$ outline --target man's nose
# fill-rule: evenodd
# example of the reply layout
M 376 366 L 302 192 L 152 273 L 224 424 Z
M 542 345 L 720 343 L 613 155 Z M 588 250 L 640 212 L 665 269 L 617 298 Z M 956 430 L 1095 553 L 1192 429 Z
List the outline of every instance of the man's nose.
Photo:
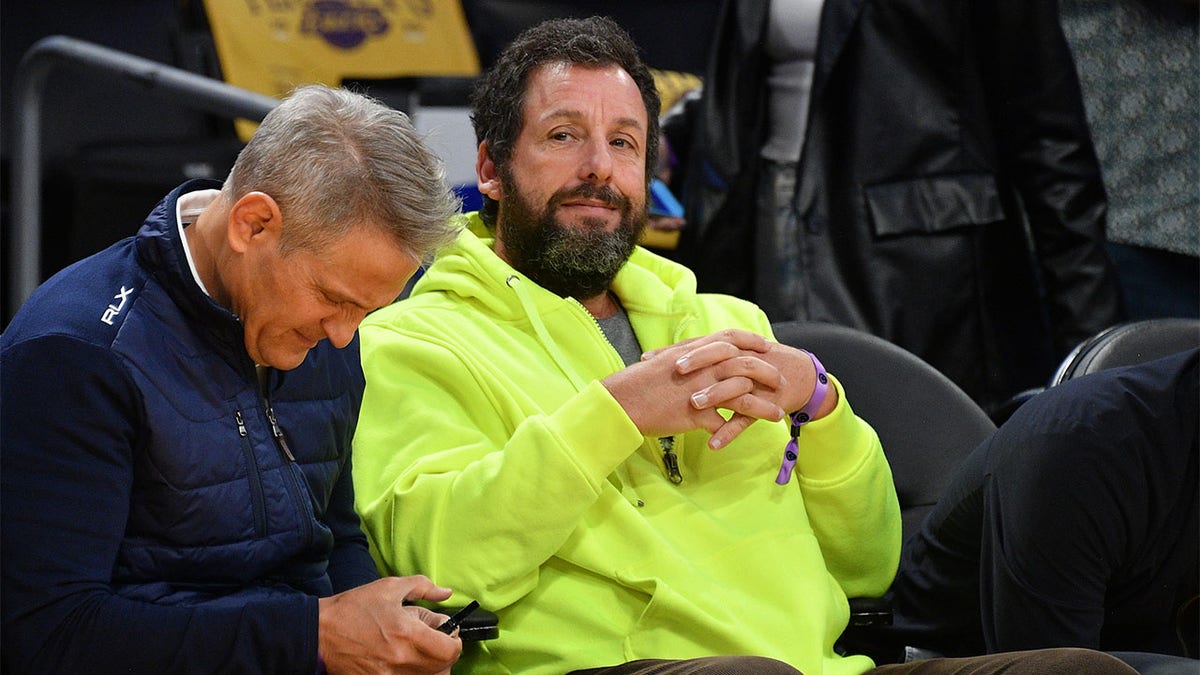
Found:
M 352 341 L 356 331 L 363 317 L 362 315 L 350 316 L 340 315 L 325 319 L 322 323 L 323 331 L 334 346 L 340 349 L 345 347 Z
M 606 139 L 597 139 L 587 144 L 585 160 L 581 169 L 581 179 L 594 183 L 607 183 L 611 177 L 613 168 L 613 161 L 612 150 Z

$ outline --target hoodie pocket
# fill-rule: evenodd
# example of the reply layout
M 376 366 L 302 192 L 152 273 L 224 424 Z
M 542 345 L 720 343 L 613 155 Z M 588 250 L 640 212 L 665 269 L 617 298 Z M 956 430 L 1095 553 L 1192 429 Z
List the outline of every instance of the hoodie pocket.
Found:
M 655 654 L 687 655 L 704 653 L 761 654 L 796 662 L 825 653 L 845 626 L 848 615 L 845 598 L 824 565 L 819 545 L 810 531 L 798 529 L 765 531 L 713 551 L 711 555 L 686 562 L 648 559 L 628 571 L 626 586 L 649 589 L 650 599 L 624 641 L 625 656 L 638 659 Z M 781 626 L 804 626 L 782 649 L 776 638 Z M 714 587 L 714 579 L 739 579 L 738 593 L 730 593 Z

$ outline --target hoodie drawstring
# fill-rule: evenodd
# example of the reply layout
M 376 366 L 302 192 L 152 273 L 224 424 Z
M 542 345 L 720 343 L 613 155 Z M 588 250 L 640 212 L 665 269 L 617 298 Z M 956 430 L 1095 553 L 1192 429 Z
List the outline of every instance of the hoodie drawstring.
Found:
M 565 365 L 569 362 L 565 355 L 555 341 L 550 336 L 526 288 L 521 282 L 521 278 L 516 275 L 511 275 L 506 278 L 506 284 L 514 290 L 531 325 L 538 339 L 549 353 L 556 365 L 572 384 L 577 391 L 581 391 L 587 384 L 579 374 Z

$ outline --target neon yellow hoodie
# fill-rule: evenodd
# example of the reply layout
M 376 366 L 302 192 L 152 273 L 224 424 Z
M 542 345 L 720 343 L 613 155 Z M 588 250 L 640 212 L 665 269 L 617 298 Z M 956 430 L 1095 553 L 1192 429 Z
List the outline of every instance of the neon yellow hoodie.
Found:
M 361 328 L 366 390 L 353 450 L 356 499 L 376 559 L 385 574 L 423 573 L 455 590 L 457 603 L 475 599 L 501 616 L 499 639 L 483 643 L 484 652 L 461 663 L 461 670 L 539 675 L 647 658 L 681 658 L 722 654 L 751 654 L 781 658 L 809 675 L 862 672 L 873 665 L 866 656 L 838 657 L 831 648 L 848 621 L 847 595 L 881 595 L 893 579 L 901 546 L 899 510 L 888 466 L 873 429 L 853 415 L 844 392 L 835 411 L 803 429 L 796 472 L 788 486 L 774 483 L 788 435 L 786 423 L 756 422 L 722 451 L 709 450 L 704 430 L 674 437 L 684 482 L 669 482 L 658 439 L 644 438 L 599 381 L 624 365 L 584 306 L 538 287 L 494 254 L 481 222 L 471 215 L 471 229 L 435 261 L 408 299 L 370 315 Z M 644 350 L 734 326 L 769 334 L 768 319 L 752 304 L 727 296 L 697 295 L 691 271 L 638 248 L 613 283 Z

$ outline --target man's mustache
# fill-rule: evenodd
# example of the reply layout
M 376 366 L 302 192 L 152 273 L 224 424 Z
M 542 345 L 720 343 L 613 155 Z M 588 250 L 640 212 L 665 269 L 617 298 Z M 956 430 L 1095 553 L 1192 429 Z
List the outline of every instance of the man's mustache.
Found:
M 556 208 L 569 199 L 586 199 L 600 201 L 607 207 L 622 210 L 626 209 L 629 205 L 629 199 L 608 185 L 597 185 L 590 183 L 583 183 L 573 188 L 559 191 L 551 198 L 551 206 Z

